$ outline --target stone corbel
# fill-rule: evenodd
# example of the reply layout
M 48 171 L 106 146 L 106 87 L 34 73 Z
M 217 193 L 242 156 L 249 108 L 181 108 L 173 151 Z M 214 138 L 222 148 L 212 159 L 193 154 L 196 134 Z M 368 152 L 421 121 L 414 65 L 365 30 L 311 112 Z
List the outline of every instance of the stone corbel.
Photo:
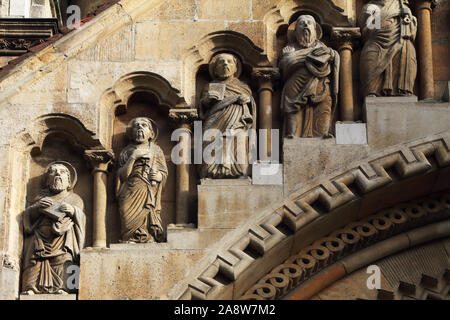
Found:
M 436 0 L 415 0 L 415 7 L 418 25 L 417 32 L 417 40 L 416 42 L 418 54 L 418 59 L 420 83 L 420 87 L 419 98 L 422 100 L 430 100 L 434 99 L 434 82 L 433 65 L 432 42 L 431 17 L 431 13 L 438 3 Z
M 274 88 L 276 84 L 280 78 L 280 73 L 278 68 L 268 67 L 262 67 L 258 68 L 254 68 L 252 73 L 252 77 L 256 82 L 258 86 L 259 104 L 258 116 L 259 118 L 259 128 L 267 130 L 267 146 L 262 146 L 260 147 L 266 150 L 261 150 L 261 154 L 271 156 L 272 145 L 271 138 L 272 120 L 273 112 L 272 108 L 273 94 Z
M 169 110 L 169 117 L 175 125 L 176 129 L 181 131 L 178 144 L 182 151 L 180 151 L 181 159 L 181 163 L 177 164 L 176 169 L 176 225 L 179 227 L 188 226 L 189 222 L 189 193 L 190 175 L 191 151 L 192 124 L 198 117 L 198 113 L 197 109 L 187 108 L 174 108 Z
M 109 166 L 114 157 L 114 154 L 112 150 L 86 150 L 84 156 L 88 163 L 88 164 L 92 169 L 94 189 L 93 202 L 93 247 L 106 247 L 106 220 L 107 198 L 107 175 Z
M 355 121 L 354 114 L 353 84 L 352 57 L 353 49 L 355 44 L 361 36 L 360 28 L 356 27 L 334 27 L 332 30 L 332 39 L 339 53 L 340 57 L 339 88 L 340 88 L 339 93 L 340 117 L 342 121 Z

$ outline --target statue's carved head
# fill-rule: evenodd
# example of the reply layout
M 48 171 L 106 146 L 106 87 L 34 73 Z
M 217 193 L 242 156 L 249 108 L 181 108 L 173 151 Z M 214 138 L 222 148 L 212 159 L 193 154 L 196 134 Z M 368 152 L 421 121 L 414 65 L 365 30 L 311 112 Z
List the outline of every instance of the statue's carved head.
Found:
M 220 80 L 224 80 L 232 77 L 236 77 L 238 72 L 238 61 L 236 57 L 232 54 L 226 53 L 221 53 L 215 56 L 211 62 L 213 70 L 214 77 Z
M 309 15 L 301 15 L 297 20 L 295 28 L 295 33 L 298 44 L 302 47 L 307 48 L 312 46 L 318 40 L 322 37 L 322 30 L 320 25 L 315 20 L 313 16 Z
M 135 142 L 139 144 L 150 140 L 154 140 L 156 138 L 154 129 L 153 128 L 152 122 L 149 118 L 143 117 L 139 117 L 131 120 L 127 128 L 127 134 L 130 139 Z
M 46 181 L 47 186 L 52 192 L 57 193 L 70 189 L 72 185 L 71 177 L 71 173 L 65 165 L 61 163 L 55 163 L 50 165 L 47 169 L 45 173 Z

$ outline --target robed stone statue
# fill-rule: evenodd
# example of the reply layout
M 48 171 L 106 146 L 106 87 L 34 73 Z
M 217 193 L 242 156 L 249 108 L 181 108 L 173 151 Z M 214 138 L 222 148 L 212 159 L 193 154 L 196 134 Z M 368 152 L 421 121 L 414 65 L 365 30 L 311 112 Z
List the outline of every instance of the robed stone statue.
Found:
M 34 200 L 32 205 L 27 208 L 23 216 L 24 242 L 22 284 L 22 294 L 64 294 L 70 291 L 67 287 L 67 266 L 79 264 L 79 256 L 85 240 L 85 222 L 84 205 L 82 199 L 71 191 L 76 184 L 77 176 L 76 171 L 72 165 L 63 161 L 57 161 L 49 165 L 45 171 L 43 178 L 45 187 Z
M 364 46 L 361 53 L 360 68 L 363 96 L 399 96 L 412 94 L 417 73 L 416 51 L 414 45 L 417 28 L 417 19 L 413 16 L 406 0 L 373 0 L 364 6 L 358 21 L 362 31 Z
M 322 30 L 320 26 L 311 15 L 301 15 L 297 20 L 295 26 L 295 41 L 284 48 L 281 56 L 280 67 L 284 83 L 281 106 L 285 117 L 284 128 L 284 134 L 286 138 L 301 137 L 307 138 L 316 137 L 331 137 L 330 129 L 338 91 L 340 58 L 338 53 L 321 42 Z
M 152 122 L 149 118 L 139 117 L 130 121 L 126 131 L 131 143 L 123 149 L 119 157 L 119 168 L 117 174 L 116 195 L 118 200 L 121 223 L 121 236 L 123 242 L 132 243 L 138 243 L 159 242 L 163 241 L 163 230 L 161 216 L 161 205 L 162 191 L 168 175 L 168 171 L 163 150 L 155 143 L 157 135 Z
M 203 178 L 234 178 L 245 177 L 249 175 L 249 149 L 254 142 L 252 135 L 248 131 L 256 126 L 256 106 L 250 87 L 239 79 L 242 69 L 241 61 L 234 55 L 229 53 L 221 53 L 213 57 L 209 65 L 210 74 L 213 79 L 203 90 L 199 108 L 199 114 L 203 121 L 203 132 L 213 129 L 220 131 L 224 143 L 220 156 L 215 155 L 215 160 L 201 165 L 199 174 Z M 204 151 L 212 142 L 206 140 L 203 144 Z

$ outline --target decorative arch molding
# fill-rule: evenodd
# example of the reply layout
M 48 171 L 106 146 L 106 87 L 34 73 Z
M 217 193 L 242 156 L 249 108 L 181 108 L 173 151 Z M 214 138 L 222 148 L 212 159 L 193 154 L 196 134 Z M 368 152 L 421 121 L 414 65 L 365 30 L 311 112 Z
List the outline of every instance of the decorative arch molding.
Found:
M 53 136 L 64 139 L 82 156 L 86 150 L 100 150 L 104 149 L 100 142 L 94 133 L 86 128 L 84 124 L 77 119 L 67 114 L 47 114 L 36 119 L 25 129 L 17 134 L 10 142 L 9 163 L 7 195 L 5 206 L 5 241 L 6 251 L 12 259 L 19 261 L 22 249 L 23 242 L 21 226 L 20 227 L 21 215 L 26 206 L 27 182 L 30 177 L 30 164 L 32 155 L 36 155 L 40 153 L 46 139 Z
M 244 65 L 248 65 L 253 68 L 262 67 L 272 67 L 263 49 L 257 46 L 246 36 L 240 33 L 233 31 L 219 31 L 208 34 L 204 37 L 194 46 L 188 49 L 183 57 L 184 93 L 190 104 L 195 104 L 195 93 L 196 75 L 201 65 L 208 64 L 213 56 L 217 53 L 226 51 L 233 53 L 239 57 Z
M 155 73 L 139 71 L 128 74 L 118 79 L 114 85 L 103 93 L 99 102 L 99 135 L 100 139 L 106 146 L 111 147 L 112 143 L 112 135 L 114 118 L 116 114 L 126 113 L 128 102 L 131 96 L 138 92 L 144 92 L 151 93 L 157 100 L 159 107 L 166 109 L 168 113 L 173 108 L 177 108 L 181 109 L 186 108 L 186 104 L 185 100 L 181 95 L 179 90 L 175 88 L 163 77 Z
M 329 178 L 313 181 L 299 189 L 282 202 L 249 218 L 248 223 L 236 230 L 227 241 L 218 245 L 213 254 L 204 258 L 191 272 L 184 281 L 173 287 L 173 297 L 180 299 L 238 299 L 254 284 L 277 266 L 315 241 L 354 221 L 368 217 L 381 210 L 402 202 L 450 189 L 450 131 L 441 134 L 388 148 L 363 161 L 358 161 L 344 169 L 329 176 Z
M 309 299 L 328 286 L 338 281 L 353 272 L 385 257 L 429 241 L 450 236 L 450 189 L 446 192 L 432 195 L 400 204 L 358 221 L 349 224 L 343 228 L 334 231 L 326 237 L 320 238 L 276 267 L 248 290 L 240 299 L 245 300 L 268 300 L 285 298 L 299 300 Z
M 14 149 L 21 150 L 33 154 L 37 154 L 41 152 L 45 139 L 53 134 L 57 134 L 64 138 L 77 150 L 83 151 L 90 149 L 101 149 L 103 148 L 99 140 L 95 135 L 95 133 L 87 129 L 81 121 L 74 117 L 64 114 L 48 114 L 38 118 L 32 122 L 30 126 L 13 139 L 11 144 Z

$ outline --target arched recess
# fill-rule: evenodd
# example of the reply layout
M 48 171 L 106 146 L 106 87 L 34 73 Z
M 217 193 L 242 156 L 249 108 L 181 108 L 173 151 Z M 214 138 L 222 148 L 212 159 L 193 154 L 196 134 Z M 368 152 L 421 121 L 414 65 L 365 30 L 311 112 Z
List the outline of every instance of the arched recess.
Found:
M 78 119 L 66 114 L 50 114 L 39 117 L 35 120 L 24 130 L 18 133 L 12 140 L 10 145 L 7 201 L 5 207 L 6 229 L 5 240 L 8 254 L 16 260 L 18 268 L 23 246 L 23 239 L 21 223 L 21 216 L 24 210 L 30 203 L 31 199 L 41 189 L 40 176 L 45 165 L 56 160 L 65 160 L 71 161 L 76 158 L 74 165 L 80 172 L 79 179 L 74 191 L 82 196 L 85 203 L 87 217 L 90 225 L 91 213 L 91 179 L 87 164 L 83 159 L 84 151 L 89 150 L 104 149 L 95 134 L 87 129 Z M 65 152 L 49 154 L 45 154 L 47 146 L 55 141 L 64 148 L 68 148 Z M 91 232 L 86 232 L 86 246 L 91 242 Z
M 138 71 L 123 76 L 110 88 L 103 93 L 99 102 L 99 135 L 106 146 L 113 151 L 117 158 L 122 150 L 127 144 L 126 127 L 130 120 L 136 117 L 149 117 L 157 123 L 159 133 L 157 142 L 164 152 L 169 172 L 167 180 L 163 190 L 161 215 L 164 227 L 169 224 L 176 222 L 176 199 L 178 183 L 175 164 L 171 160 L 171 151 L 176 143 L 171 141 L 171 135 L 174 129 L 179 128 L 184 120 L 187 125 L 195 119 L 196 111 L 188 107 L 185 100 L 178 89 L 173 87 L 166 79 L 155 73 Z M 108 193 L 113 196 L 108 197 L 107 212 L 107 243 L 117 243 L 120 239 L 120 223 L 114 189 L 117 168 L 115 165 L 114 172 L 108 176 Z M 189 205 L 195 201 L 196 188 L 195 183 L 195 168 L 189 168 L 191 174 L 187 178 L 189 186 Z
M 345 10 L 341 7 L 334 4 L 332 0 L 317 0 L 313 1 L 297 0 L 281 0 L 277 6 L 272 9 L 264 16 L 264 20 L 266 28 L 266 51 L 270 61 L 277 61 L 279 53 L 282 47 L 286 45 L 287 39 L 287 31 L 289 27 L 301 13 L 310 14 L 314 16 L 323 27 L 325 36 L 330 32 L 332 27 L 350 27 L 355 25 L 355 19 L 351 14 L 354 8 L 348 8 Z
M 110 88 L 105 91 L 102 95 L 99 102 L 99 136 L 104 145 L 110 148 L 112 147 L 113 123 L 116 114 L 124 114 L 127 110 L 128 103 L 132 95 L 138 92 L 142 92 L 147 93 L 155 98 L 157 105 L 168 112 L 172 108 L 186 108 L 186 104 L 185 100 L 181 95 L 179 90 L 173 87 L 166 79 L 159 75 L 151 72 L 138 71 L 123 76 Z
M 317 240 L 328 235 L 352 222 L 366 218 L 394 205 L 431 194 L 450 190 L 450 134 L 448 131 L 442 134 L 391 147 L 364 160 L 355 162 L 323 179 L 313 181 L 301 187 L 290 195 L 283 201 L 249 218 L 248 222 L 231 234 L 226 242 L 217 247 L 214 253 L 207 257 L 190 271 L 189 275 L 173 289 L 173 297 L 180 299 L 238 299 L 250 288 L 273 269 Z M 421 227 L 420 223 L 414 227 Z
M 221 52 L 230 52 L 238 56 L 241 60 L 244 66 L 251 68 L 263 67 L 270 67 L 272 66 L 262 49 L 257 46 L 246 36 L 240 33 L 232 31 L 219 31 L 208 34 L 204 37 L 194 46 L 188 49 L 183 58 L 183 64 L 184 94 L 189 104 L 194 105 L 196 101 L 196 75 L 202 65 L 207 65 L 215 54 Z

